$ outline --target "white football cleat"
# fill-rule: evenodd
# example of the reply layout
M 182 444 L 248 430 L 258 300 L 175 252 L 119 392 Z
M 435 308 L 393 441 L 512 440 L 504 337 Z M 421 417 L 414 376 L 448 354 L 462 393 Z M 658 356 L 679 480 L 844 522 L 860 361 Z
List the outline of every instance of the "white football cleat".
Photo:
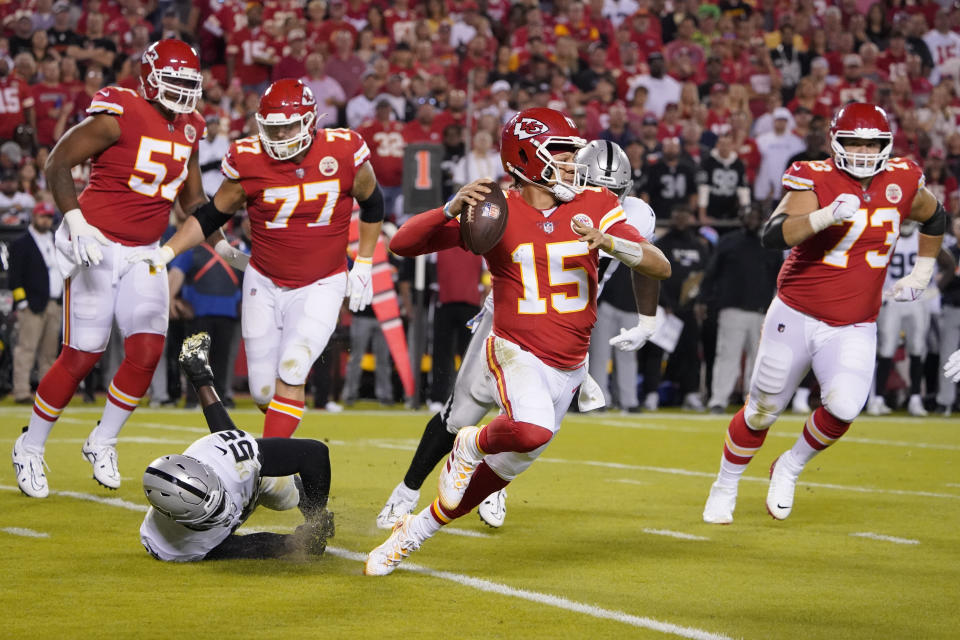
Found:
M 381 529 L 389 530 L 393 528 L 397 521 L 414 510 L 418 502 L 420 494 L 419 490 L 409 489 L 402 480 L 394 489 L 380 513 L 378 515 L 376 521 L 376 526 Z
M 794 473 L 788 469 L 789 464 L 784 461 L 784 457 L 789 455 L 788 451 L 776 459 L 772 464 L 770 470 L 770 482 L 766 502 L 767 511 L 774 518 L 778 520 L 784 520 L 791 514 L 797 480 L 800 472 Z
M 721 485 L 718 480 L 712 484 L 702 516 L 704 522 L 712 524 L 729 524 L 733 522 L 733 514 L 735 509 L 738 490 L 737 486 Z
M 49 488 L 44 469 L 46 465 L 42 450 L 37 451 L 29 449 L 22 444 L 26 434 L 25 432 L 15 440 L 12 452 L 12 461 L 18 485 L 22 493 L 32 498 L 46 498 L 49 494 Z
M 120 488 L 121 478 L 118 468 L 117 453 L 115 446 L 117 439 L 108 440 L 102 443 L 94 443 L 88 438 L 82 448 L 82 455 L 93 466 L 93 478 L 104 487 L 114 490 Z
M 498 528 L 502 526 L 505 520 L 506 512 L 506 507 L 505 502 L 507 495 L 506 489 L 501 489 L 487 497 L 478 507 L 478 514 L 480 518 L 484 523 L 493 528 Z
M 872 396 L 868 402 L 866 411 L 869 416 L 878 416 L 887 415 L 892 412 L 891 408 L 886 405 L 882 396 Z
M 914 394 L 910 396 L 908 403 L 908 412 L 911 416 L 920 417 L 924 417 L 928 416 L 928 413 L 924 406 L 921 396 L 917 394 Z
M 294 481 L 294 475 L 279 477 L 261 476 L 257 505 L 276 511 L 285 511 L 295 508 L 300 503 L 300 493 Z
M 476 458 L 471 455 L 467 444 L 470 440 L 476 438 L 479 428 L 475 426 L 462 427 L 458 432 L 448 459 L 441 470 L 438 481 L 438 488 L 440 504 L 449 511 L 455 510 L 459 505 L 477 465 L 482 461 L 482 457 Z
M 414 551 L 420 549 L 420 541 L 416 540 L 409 532 L 409 528 L 415 516 L 406 514 L 399 519 L 394 526 L 391 534 L 386 541 L 371 551 L 368 555 L 364 569 L 364 574 L 370 576 L 383 576 L 392 573 L 399 564 Z
M 645 410 L 650 411 L 657 411 L 659 403 L 659 396 L 658 392 L 649 392 L 645 397 L 643 405 Z

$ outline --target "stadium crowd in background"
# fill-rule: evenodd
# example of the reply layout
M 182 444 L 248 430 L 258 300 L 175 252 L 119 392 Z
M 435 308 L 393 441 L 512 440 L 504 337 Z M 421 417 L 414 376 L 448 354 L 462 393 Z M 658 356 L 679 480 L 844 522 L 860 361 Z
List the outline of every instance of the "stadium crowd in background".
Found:
M 405 218 L 401 194 L 405 145 L 425 142 L 443 145 L 446 197 L 485 172 L 498 180 L 504 175 L 494 158 L 502 125 L 521 109 L 546 105 L 569 114 L 585 138 L 612 140 L 626 149 L 635 175 L 633 194 L 649 200 L 662 224 L 659 236 L 680 280 L 666 285 L 670 308 L 686 325 L 661 382 L 656 381 L 666 354 L 654 343 L 639 352 L 647 408 L 681 403 L 701 409 L 711 390 L 718 315 L 726 307 L 723 296 L 699 286 L 719 239 L 738 227 L 751 206 L 768 215 L 780 197 L 780 177 L 791 161 L 829 158 L 828 124 L 838 108 L 851 101 L 871 101 L 886 110 L 894 131 L 892 156 L 908 157 L 923 166 L 927 186 L 954 219 L 960 216 L 960 8 L 933 0 L 745 1 L 592 0 L 543 2 L 498 0 L 351 0 L 185 1 L 179 0 L 32 1 L 0 4 L 0 236 L 7 243 L 26 233 L 30 220 L 54 205 L 42 168 L 58 137 L 83 118 L 97 90 L 111 84 L 137 91 L 141 53 L 158 38 L 179 38 L 197 48 L 203 68 L 203 98 L 198 108 L 209 129 L 199 148 L 207 195 L 219 186 L 219 162 L 230 141 L 257 134 L 255 112 L 268 83 L 286 77 L 303 79 L 318 99 L 321 127 L 350 127 L 364 135 L 387 205 L 387 219 L 399 225 Z M 928 322 L 923 360 L 925 405 L 912 402 L 911 413 L 954 411 L 955 387 L 936 376 L 939 359 L 957 348 L 956 282 L 944 277 L 935 281 L 948 290 L 942 305 L 935 291 L 924 299 Z M 892 390 L 889 402 L 907 402 L 905 371 L 877 390 L 877 398 Z M 185 323 L 192 314 L 184 297 L 173 298 L 172 324 Z M 250 246 L 239 214 L 229 236 L 237 246 Z M 79 166 L 72 173 L 79 192 L 90 169 Z M 956 236 L 948 230 L 945 246 L 956 255 Z M 412 271 L 394 257 L 401 281 Z M 882 414 L 887 405 L 873 400 L 867 410 Z M 414 307 L 404 303 L 400 314 L 409 322 Z M 400 300 L 410 301 L 399 282 Z M 718 370 L 738 370 L 724 362 Z

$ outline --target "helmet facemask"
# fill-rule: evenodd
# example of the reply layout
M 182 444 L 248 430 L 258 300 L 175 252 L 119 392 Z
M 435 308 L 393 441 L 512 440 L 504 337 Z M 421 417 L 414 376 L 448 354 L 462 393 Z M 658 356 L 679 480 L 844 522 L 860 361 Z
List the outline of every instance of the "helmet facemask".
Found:
M 190 113 L 194 111 L 202 94 L 202 76 L 197 70 L 187 68 L 176 70 L 169 67 L 161 69 L 153 68 L 147 77 L 148 82 L 157 92 L 156 101 L 172 112 L 182 114 Z
M 294 157 L 310 146 L 313 138 L 312 128 L 314 120 L 314 113 L 310 112 L 305 114 L 295 114 L 288 117 L 281 113 L 269 113 L 265 119 L 259 112 L 256 116 L 261 144 L 269 156 L 277 160 L 286 160 Z M 299 132 L 291 137 L 280 138 L 288 126 L 295 123 L 299 123 Z
M 892 133 L 875 130 L 858 130 L 852 131 L 837 131 L 831 138 L 831 147 L 834 153 L 834 162 L 838 168 L 857 178 L 869 178 L 884 170 L 892 150 Z M 879 153 L 855 153 L 847 151 L 843 143 L 849 139 L 879 141 L 882 145 Z
M 586 188 L 587 166 L 573 159 L 569 161 L 558 161 L 552 153 L 575 152 L 584 146 L 585 142 L 582 138 L 578 138 L 566 136 L 551 136 L 536 146 L 536 155 L 545 165 L 539 177 L 545 182 L 539 184 L 548 190 L 561 202 L 569 202 Z M 572 178 L 568 181 L 564 179 L 564 172 L 572 172 Z

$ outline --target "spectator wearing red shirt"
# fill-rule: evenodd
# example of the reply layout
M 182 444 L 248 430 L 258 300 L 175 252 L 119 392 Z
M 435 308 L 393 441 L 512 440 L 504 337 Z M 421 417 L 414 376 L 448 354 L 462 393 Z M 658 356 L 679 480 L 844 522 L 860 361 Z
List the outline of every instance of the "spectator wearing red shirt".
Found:
M 350 34 L 352 48 L 357 38 L 357 29 L 350 22 L 345 19 L 346 11 L 346 6 L 343 0 L 330 0 L 328 7 L 328 17 L 319 26 L 315 26 L 314 37 L 317 44 L 325 51 L 333 51 L 335 46 L 334 39 L 335 32 L 346 31 Z
M 326 67 L 326 73 L 340 84 L 348 100 L 359 94 L 362 88 L 362 78 L 367 66 L 363 60 L 354 53 L 352 37 L 345 30 L 338 30 L 333 37 L 333 53 L 327 58 Z
M 667 63 L 669 72 L 679 79 L 689 74 L 682 72 L 679 76 L 675 75 L 682 70 L 682 63 L 681 56 L 685 56 L 693 68 L 693 74 L 698 75 L 702 74 L 706 56 L 703 48 L 692 39 L 696 31 L 696 19 L 691 15 L 686 15 L 678 25 L 676 37 L 664 47 L 664 53 Z
M 404 125 L 403 134 L 404 139 L 407 144 L 418 143 L 428 143 L 439 144 L 442 139 L 442 130 L 435 125 L 436 110 L 435 101 L 431 98 L 423 98 L 417 108 L 415 119 Z
M 104 78 L 103 73 L 99 68 L 93 67 L 86 72 L 84 82 L 71 96 L 70 102 L 72 106 L 72 112 L 68 117 L 66 126 L 69 127 L 83 120 L 86 116 L 86 110 L 90 105 L 94 96 L 104 85 Z
M 57 122 L 70 100 L 70 92 L 60 83 L 60 71 L 59 62 L 54 59 L 46 59 L 40 65 L 41 78 L 40 82 L 32 87 L 36 111 L 36 135 L 39 146 L 51 147 L 56 143 L 55 132 Z
M 394 221 L 398 215 L 397 202 L 402 192 L 403 164 L 404 150 L 407 144 L 404 133 L 404 124 L 394 119 L 390 103 L 382 98 L 376 103 L 374 119 L 366 123 L 357 130 L 366 142 L 370 150 L 370 161 L 384 196 L 386 217 Z
M 843 79 L 831 89 L 834 106 L 841 106 L 851 102 L 862 102 L 873 103 L 876 86 L 870 81 L 862 77 L 862 62 L 859 54 L 849 54 L 844 57 Z
M 903 33 L 899 31 L 895 31 L 891 33 L 889 42 L 887 47 L 878 57 L 876 63 L 877 68 L 885 74 L 891 80 L 900 75 L 907 75 L 907 64 L 908 52 L 906 46 L 906 41 Z
M 934 146 L 928 151 L 923 167 L 927 187 L 939 201 L 943 203 L 949 214 L 956 215 L 960 210 L 960 194 L 957 179 L 945 165 L 945 151 L 940 146 Z
M 434 121 L 434 126 L 442 132 L 448 125 L 456 125 L 466 128 L 467 123 L 466 114 L 467 99 L 465 90 L 459 89 L 451 89 L 447 95 L 447 99 L 445 108 L 438 112 Z
M 262 26 L 262 4 L 251 4 L 246 10 L 247 25 L 229 36 L 226 49 L 227 71 L 228 82 L 238 77 L 245 91 L 252 91 L 262 95 L 269 84 L 271 68 L 278 60 L 272 39 Z
M 640 55 L 642 59 L 648 58 L 649 54 L 655 51 L 662 51 L 663 45 L 661 38 L 660 28 L 660 24 L 658 20 L 654 20 L 652 15 L 648 9 L 641 8 L 630 17 L 629 24 L 632 38 L 638 45 L 640 49 Z
M 18 126 L 35 120 L 34 107 L 34 99 L 31 87 L 18 75 L 11 73 L 8 60 L 0 56 L 0 94 L 3 98 L 0 102 L 0 140 L 11 140 Z
M 131 0 L 124 5 L 120 16 L 109 21 L 105 27 L 105 34 L 115 38 L 119 48 L 123 50 L 128 50 L 131 44 L 135 27 L 140 26 L 146 28 L 149 35 L 154 26 L 145 19 L 145 11 L 141 3 L 137 0 Z
M 388 8 L 384 10 L 383 15 L 388 32 L 395 43 L 403 41 L 413 33 L 417 18 L 416 10 L 411 9 L 409 0 L 394 0 Z
M 727 86 L 722 83 L 717 83 L 711 88 L 710 97 L 710 106 L 708 110 L 705 124 L 705 128 L 715 135 L 718 136 L 730 133 L 732 128 L 731 121 L 731 113 L 728 100 L 729 96 Z
M 557 15 L 553 30 L 555 37 L 566 36 L 572 37 L 578 43 L 581 50 L 585 51 L 589 44 L 600 40 L 600 31 L 587 17 L 583 3 L 575 0 L 567 6 L 566 11 Z M 608 38 L 605 42 L 612 42 Z
M 282 56 L 272 70 L 272 80 L 275 81 L 284 78 L 298 78 L 306 75 L 306 60 L 308 53 L 305 32 L 301 29 L 292 29 L 287 35 L 287 46 Z
M 754 139 L 749 136 L 750 124 L 750 115 L 743 111 L 734 111 L 731 115 L 731 125 L 735 151 L 744 164 L 748 183 L 753 184 L 761 159 L 758 147 Z

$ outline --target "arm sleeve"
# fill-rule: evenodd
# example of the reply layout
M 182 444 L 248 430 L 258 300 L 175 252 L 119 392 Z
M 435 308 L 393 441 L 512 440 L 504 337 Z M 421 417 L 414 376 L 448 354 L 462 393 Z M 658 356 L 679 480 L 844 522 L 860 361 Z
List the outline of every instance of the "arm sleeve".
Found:
M 397 231 L 390 243 L 390 250 L 395 254 L 406 257 L 411 257 L 455 247 L 465 248 L 460 238 L 459 226 L 457 222 L 447 219 L 440 207 L 422 213 L 412 217 Z
M 261 471 L 262 476 L 278 477 L 299 474 L 303 485 L 303 493 L 301 498 L 300 509 L 307 518 L 318 514 L 326 505 L 330 487 L 331 475 L 328 448 L 323 442 L 311 439 L 263 438 L 257 440 L 263 459 Z
M 231 534 L 222 542 L 208 553 L 203 559 L 208 560 L 249 559 L 267 559 L 281 557 L 290 553 L 291 547 L 288 541 L 289 535 L 267 532 L 258 532 L 253 534 L 241 535 Z

